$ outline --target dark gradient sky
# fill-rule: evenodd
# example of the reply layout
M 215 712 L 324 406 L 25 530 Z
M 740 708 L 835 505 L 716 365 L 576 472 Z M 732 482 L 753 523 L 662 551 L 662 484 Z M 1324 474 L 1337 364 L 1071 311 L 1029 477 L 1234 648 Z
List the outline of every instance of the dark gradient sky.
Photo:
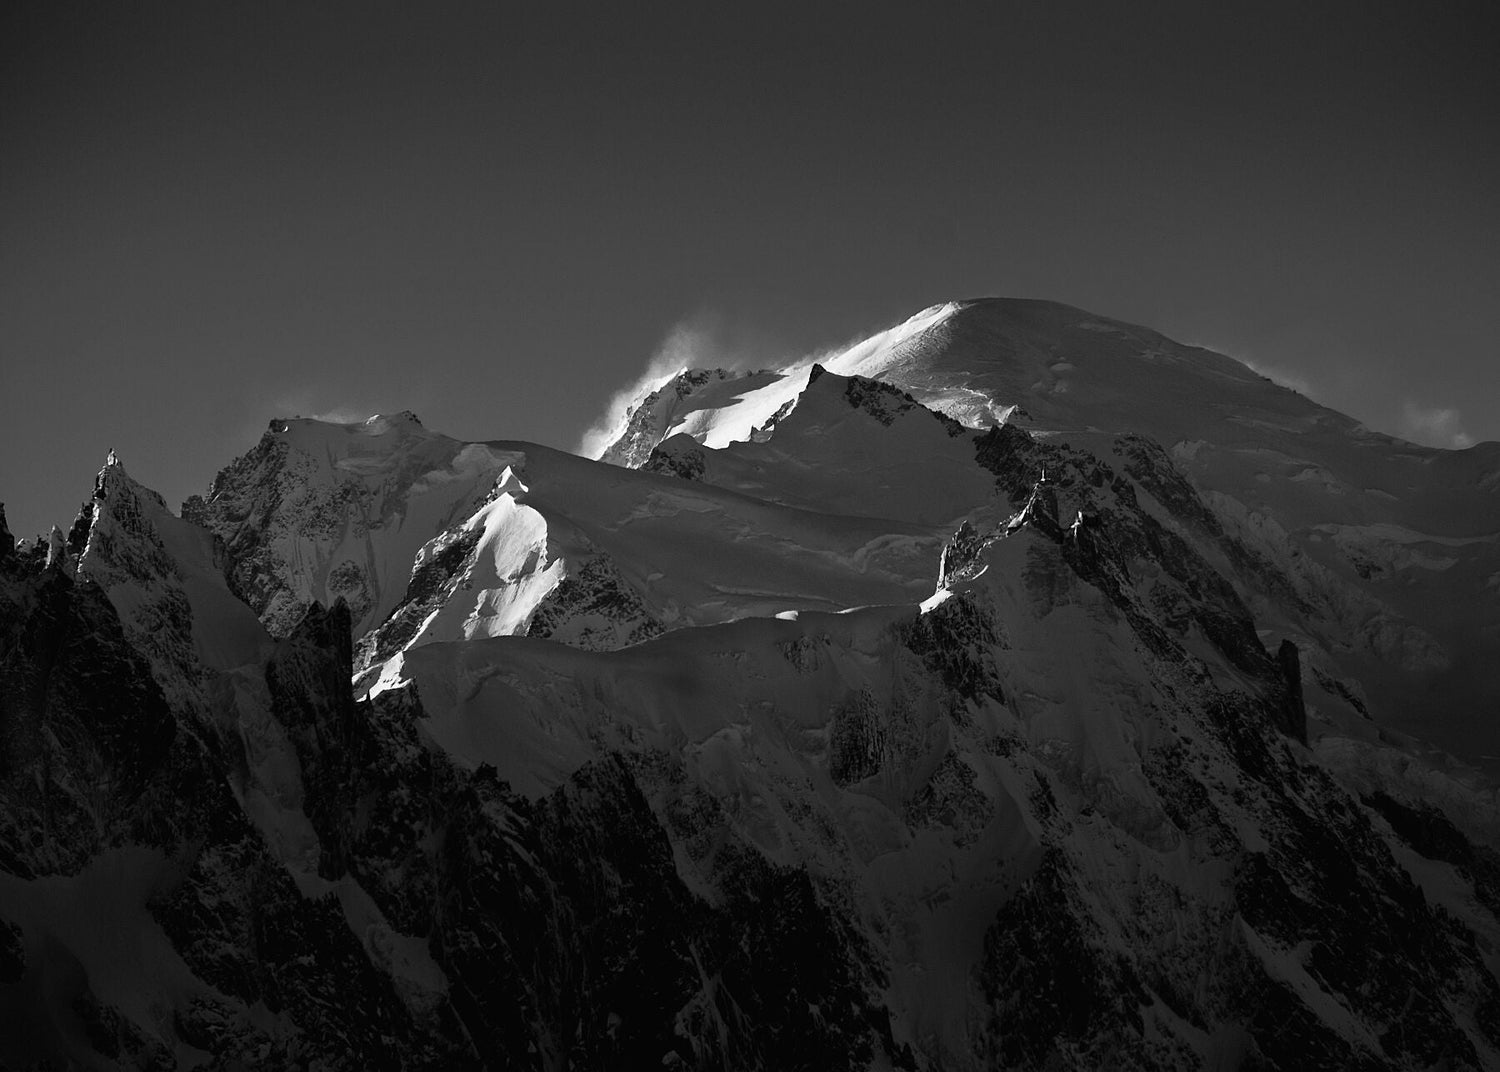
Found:
M 215 4 L 7 5 L 0 37 L 0 493 L 18 535 L 70 519 L 109 447 L 174 506 L 256 439 L 271 416 L 413 408 L 429 427 L 467 438 L 525 438 L 567 448 L 681 321 L 697 325 L 709 359 L 769 363 L 862 334 L 944 298 L 995 294 L 1054 298 L 1232 353 L 1381 429 L 1439 443 L 1500 436 L 1500 105 L 1496 21 L 1487 5 L 671 5 Z

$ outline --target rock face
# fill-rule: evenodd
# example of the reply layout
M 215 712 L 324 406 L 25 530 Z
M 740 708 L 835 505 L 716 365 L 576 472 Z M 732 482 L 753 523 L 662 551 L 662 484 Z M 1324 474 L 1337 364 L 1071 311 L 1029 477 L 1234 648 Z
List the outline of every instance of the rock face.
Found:
M 511 458 L 466 446 L 426 431 L 411 413 L 375 417 L 361 424 L 336 425 L 307 420 L 273 420 L 257 447 L 219 472 L 205 498 L 193 497 L 183 507 L 184 519 L 212 530 L 224 540 L 232 562 L 231 585 L 276 636 L 290 632 L 310 604 L 344 598 L 361 633 L 385 620 L 400 599 L 414 555 L 427 540 L 472 510 Z M 411 483 L 426 479 L 424 500 L 415 511 L 409 495 Z M 420 513 L 420 527 L 407 523 Z
M 424 430 L 409 413 L 348 426 L 281 420 L 176 518 L 112 456 L 70 533 L 16 550 L 0 518 L 0 1001 L 0 1063 L 7 1067 L 978 1069 L 987 1068 L 1486 1068 L 1499 1064 L 1500 811 L 1479 777 L 1392 728 L 1389 701 L 1427 687 L 1448 698 L 1483 695 L 1487 684 L 1436 679 L 1470 657 L 1409 591 L 1386 592 L 1388 579 L 1485 568 L 1490 545 L 1454 533 L 1492 508 L 1480 489 L 1465 523 L 1451 498 L 1425 531 L 1405 505 L 1335 487 L 1381 488 L 1389 450 L 1213 354 L 1046 303 L 950 303 L 808 369 L 745 375 L 687 372 L 635 408 L 615 467 L 515 443 L 464 444 Z M 1306 432 L 1320 473 L 1254 494 L 1220 479 L 1283 435 L 1287 421 Z M 1338 452 L 1339 435 L 1360 440 L 1362 471 Z M 1220 408 L 1220 439 L 1187 405 Z M 1393 461 L 1450 473 L 1452 458 Z
M 637 400 L 626 414 L 624 427 L 601 459 L 612 464 L 638 468 L 647 461 L 658 442 L 666 437 L 666 432 L 682 415 L 701 404 L 706 396 L 712 398 L 720 393 L 724 385 L 738 379 L 736 374 L 720 369 L 707 370 L 685 370 L 660 387 Z

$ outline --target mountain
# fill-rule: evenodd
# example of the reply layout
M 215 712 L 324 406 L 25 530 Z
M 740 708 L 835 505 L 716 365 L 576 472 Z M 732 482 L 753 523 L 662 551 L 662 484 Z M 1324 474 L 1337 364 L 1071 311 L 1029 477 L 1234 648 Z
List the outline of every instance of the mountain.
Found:
M 111 455 L 73 529 L 42 545 L 0 537 L 0 1023 L 6 1066 L 973 1068 L 1484 1068 L 1500 1063 L 1500 835 L 1487 714 L 1500 687 L 1494 590 L 1500 447 L 1436 452 L 1373 434 L 1218 355 L 1054 303 L 988 300 L 942 304 L 817 364 L 751 373 L 683 369 L 632 405 L 600 462 L 518 442 L 463 443 L 429 431 L 409 412 L 350 425 L 280 419 L 176 518 Z
M 942 535 L 931 527 L 827 516 L 661 475 L 599 465 L 538 445 L 506 442 L 466 444 L 427 431 L 409 414 L 352 425 L 333 425 L 308 420 L 274 421 L 256 448 L 220 473 L 206 500 L 189 501 L 183 515 L 221 537 L 233 562 L 230 581 L 273 634 L 287 634 L 311 605 L 344 599 L 352 613 L 363 670 L 419 643 L 524 634 L 554 637 L 574 645 L 609 650 L 677 628 L 800 609 L 839 609 L 869 601 L 912 602 L 931 593 L 931 569 Z
M 1184 525 L 1220 548 L 1204 547 L 1268 631 L 1293 639 L 1313 663 L 1318 685 L 1333 706 L 1342 682 L 1381 724 L 1416 735 L 1494 773 L 1500 770 L 1500 729 L 1489 715 L 1500 706 L 1500 523 L 1500 443 L 1481 443 L 1461 452 L 1421 447 L 1370 431 L 1218 354 L 1178 344 L 1154 332 L 1049 302 L 991 299 L 939 305 L 824 362 L 831 372 L 879 379 L 971 427 L 1015 426 L 1043 439 L 1108 457 L 1122 436 L 1136 435 L 1167 452 L 1171 465 L 1134 466 L 1156 498 L 1182 494 L 1146 473 L 1154 467 L 1200 491 L 1204 510 Z M 679 433 L 718 450 L 710 477 L 713 483 L 807 503 L 828 492 L 826 487 L 773 488 L 746 471 L 792 449 L 782 433 L 759 445 L 751 431 L 796 405 L 811 368 L 719 380 L 691 370 L 677 377 L 670 406 L 645 398 L 605 458 L 634 455 Z M 848 488 L 838 479 L 839 460 L 808 467 L 847 497 L 869 492 L 853 512 L 889 513 L 890 497 L 866 480 Z

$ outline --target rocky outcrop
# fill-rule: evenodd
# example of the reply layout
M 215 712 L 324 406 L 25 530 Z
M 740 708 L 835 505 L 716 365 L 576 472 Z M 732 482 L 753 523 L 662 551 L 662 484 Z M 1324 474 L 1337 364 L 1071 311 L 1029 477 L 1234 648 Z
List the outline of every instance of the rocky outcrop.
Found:
M 298 419 L 273 421 L 257 445 L 218 473 L 205 497 L 194 497 L 183 505 L 183 518 L 212 531 L 226 546 L 231 586 L 275 637 L 288 635 L 311 604 L 345 600 L 359 637 L 384 621 L 402 600 L 412 561 L 424 543 L 473 513 L 486 499 L 499 475 L 520 458 L 477 444 L 463 444 L 425 430 L 409 411 L 345 425 Z M 414 512 L 424 513 L 429 525 L 408 526 L 405 519 Z
M 960 422 L 942 413 L 922 407 L 911 394 L 882 381 L 859 376 L 852 376 L 847 378 L 839 377 L 844 383 L 843 396 L 850 406 L 871 416 L 887 428 L 904 414 L 914 411 L 925 412 L 942 424 L 950 436 L 957 437 L 965 434 L 965 428 Z M 808 381 L 809 388 L 828 372 L 822 365 L 814 364 L 811 368 Z
M 214 531 L 223 538 L 234 565 L 230 578 L 233 589 L 261 617 L 279 625 L 282 619 L 300 615 L 300 602 L 292 592 L 271 540 L 274 530 L 269 520 L 286 499 L 311 514 L 331 513 L 339 497 L 335 494 L 321 503 L 304 503 L 307 497 L 319 491 L 300 484 L 290 444 L 281 437 L 287 423 L 274 419 L 256 447 L 221 470 L 212 481 L 206 496 L 192 496 L 182 504 L 182 519 Z
M 664 627 L 645 605 L 639 594 L 622 578 L 609 555 L 599 551 L 562 580 L 538 605 L 527 628 L 527 636 L 550 639 L 590 651 L 609 651 L 641 642 L 664 633 Z
M 601 457 L 601 461 L 630 468 L 637 468 L 647 463 L 654 449 L 668 434 L 679 404 L 707 385 L 735 379 L 739 374 L 718 368 L 684 370 L 660 387 L 644 395 L 627 411 L 623 428 L 615 441 L 607 446 Z
M 1056 543 L 1078 575 L 1101 589 L 1144 635 L 1158 638 L 1152 645 L 1163 654 L 1172 646 L 1165 634 L 1183 635 L 1195 625 L 1234 666 L 1263 677 L 1272 661 L 1257 637 L 1253 619 L 1232 584 L 1177 532 L 1141 506 L 1133 484 L 1092 454 L 1037 440 L 1020 429 L 1004 425 L 976 439 L 976 460 L 996 475 L 997 486 L 1021 506 L 1010 525 L 1030 524 Z M 1160 575 L 1149 580 L 1132 576 L 1132 563 L 1149 563 Z M 1079 522 L 1065 530 L 1058 518 L 1075 515 Z
M 399 652 L 414 639 L 425 622 L 447 599 L 451 598 L 469 571 L 482 531 L 476 528 L 454 528 L 440 535 L 423 547 L 414 563 L 404 598 L 387 619 L 360 639 L 357 669 L 362 670 L 379 665 Z
M 688 480 L 702 479 L 706 466 L 706 453 L 691 437 L 680 435 L 670 438 L 653 447 L 649 456 L 642 466 L 644 470 L 676 476 Z
M 0 1033 L 0 1059 L 175 1066 L 172 1055 L 179 1042 L 207 1051 L 223 1062 L 281 1068 L 390 1062 L 431 1067 L 452 1048 L 414 1026 L 388 979 L 373 967 L 333 893 L 309 897 L 271 852 L 231 791 L 232 754 L 204 735 L 208 711 L 175 712 L 98 582 L 53 570 L 9 570 L 0 582 L 5 634 L 0 639 L 0 731 L 5 742 L 0 780 L 0 879 L 10 945 L 20 950 L 0 988 L 7 1023 L 29 1008 L 27 1031 Z M 123 942 L 150 958 L 157 933 L 185 972 L 171 995 L 139 990 L 130 962 L 113 961 L 110 942 Z M 309 682 L 327 697 L 347 696 L 347 659 L 331 681 Z M 149 994 L 166 1019 L 142 1023 L 136 994 Z M 103 939 L 89 916 L 139 930 Z
M 28 879 L 43 875 L 76 873 L 101 852 L 141 837 L 158 847 L 177 823 L 170 779 L 164 777 L 179 761 L 179 727 L 146 658 L 130 643 L 112 606 L 97 585 L 76 582 L 61 570 L 29 570 L 12 559 L 0 577 L 0 781 L 0 865 L 10 874 Z
M 1277 653 L 1277 659 L 1285 685 L 1285 697 L 1282 708 L 1283 713 L 1282 728 L 1290 736 L 1307 744 L 1307 719 L 1302 684 L 1300 655 L 1296 644 L 1288 639 L 1283 639 Z

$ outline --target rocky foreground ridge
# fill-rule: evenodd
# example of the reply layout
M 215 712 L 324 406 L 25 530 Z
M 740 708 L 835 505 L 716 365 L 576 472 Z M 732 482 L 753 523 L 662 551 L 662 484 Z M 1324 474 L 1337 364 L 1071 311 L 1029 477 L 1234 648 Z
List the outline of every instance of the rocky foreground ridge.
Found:
M 1446 453 L 1378 437 L 1219 356 L 1049 302 L 969 302 L 936 307 L 815 366 L 749 374 L 685 370 L 627 413 L 605 464 L 524 443 L 458 443 L 402 413 L 348 426 L 282 419 L 176 516 L 111 455 L 71 531 L 17 545 L 0 521 L 0 1058 L 3 1067 L 982 1068 L 1484 1068 L 1500 1064 L 1500 860 L 1486 716 L 1495 695 L 1500 461 L 1492 444 Z

